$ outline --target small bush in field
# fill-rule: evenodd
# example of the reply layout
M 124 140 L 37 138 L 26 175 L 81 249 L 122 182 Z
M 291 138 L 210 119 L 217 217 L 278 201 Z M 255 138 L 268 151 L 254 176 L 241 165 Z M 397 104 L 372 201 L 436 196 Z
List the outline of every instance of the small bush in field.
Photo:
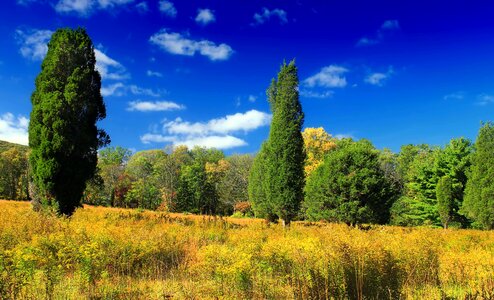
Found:
M 243 202 L 237 202 L 234 206 L 234 211 L 235 213 L 239 213 L 243 216 L 253 216 L 252 208 L 250 202 L 245 201 Z

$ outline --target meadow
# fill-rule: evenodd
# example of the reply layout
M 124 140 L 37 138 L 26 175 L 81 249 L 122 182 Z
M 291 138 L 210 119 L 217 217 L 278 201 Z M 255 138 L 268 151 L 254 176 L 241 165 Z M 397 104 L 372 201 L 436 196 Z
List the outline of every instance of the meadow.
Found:
M 0 299 L 494 299 L 494 232 L 490 231 L 372 226 L 364 230 L 340 224 L 294 222 L 288 231 L 278 225 L 267 225 L 263 220 L 210 217 L 137 210 L 86 206 L 77 210 L 71 219 L 33 212 L 28 202 L 0 201 Z

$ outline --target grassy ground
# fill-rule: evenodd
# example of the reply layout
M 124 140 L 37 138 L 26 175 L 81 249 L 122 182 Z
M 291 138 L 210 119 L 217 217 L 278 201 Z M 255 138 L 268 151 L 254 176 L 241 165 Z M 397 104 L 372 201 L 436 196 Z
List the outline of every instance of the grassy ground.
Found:
M 78 210 L 70 220 L 32 212 L 28 202 L 0 201 L 0 299 L 287 299 L 494 299 L 494 232 L 467 230 L 448 230 L 423 228 L 377 227 L 364 231 L 338 224 L 312 224 L 297 221 L 288 232 L 277 225 L 267 226 L 262 220 L 218 218 L 110 208 L 88 207 Z

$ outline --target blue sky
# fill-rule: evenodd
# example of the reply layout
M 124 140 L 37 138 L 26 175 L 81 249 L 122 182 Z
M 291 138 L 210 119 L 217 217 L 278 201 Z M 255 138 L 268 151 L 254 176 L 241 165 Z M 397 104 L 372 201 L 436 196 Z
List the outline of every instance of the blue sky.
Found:
M 102 90 L 107 108 L 107 118 L 99 124 L 110 134 L 113 145 L 139 150 L 182 144 L 219 147 L 229 153 L 253 153 L 268 135 L 270 116 L 265 91 L 283 61 L 295 58 L 299 69 L 301 100 L 305 114 L 305 127 L 322 127 L 333 135 L 369 139 L 378 147 L 398 151 L 401 145 L 411 143 L 445 144 L 453 137 L 475 138 L 481 121 L 494 120 L 494 3 L 470 1 L 228 1 L 86 0 L 8 0 L 1 3 L 0 16 L 0 139 L 27 144 L 27 125 L 31 107 L 30 98 L 50 34 L 59 27 L 85 27 L 95 45 L 99 70 L 103 77 Z

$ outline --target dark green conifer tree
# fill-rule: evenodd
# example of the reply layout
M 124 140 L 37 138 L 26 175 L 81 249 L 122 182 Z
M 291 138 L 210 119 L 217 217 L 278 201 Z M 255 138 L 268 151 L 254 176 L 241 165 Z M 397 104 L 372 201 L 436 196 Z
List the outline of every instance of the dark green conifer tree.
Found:
M 452 219 L 454 202 L 453 191 L 453 183 L 450 177 L 444 175 L 438 182 L 436 188 L 436 194 L 438 211 L 441 222 L 446 229 L 451 219 Z
M 472 157 L 471 171 L 466 184 L 465 195 L 462 209 L 465 214 L 474 220 L 476 225 L 485 229 L 494 229 L 494 124 L 490 122 L 486 122 L 480 129 L 475 145 L 475 151 Z
M 284 63 L 278 75 L 277 81 L 273 82 L 268 92 L 272 108 L 273 116 L 267 145 L 266 170 L 266 196 L 273 213 L 283 220 L 284 225 L 288 226 L 290 222 L 297 214 L 303 198 L 303 191 L 305 182 L 304 171 L 304 164 L 306 157 L 303 139 L 301 132 L 304 120 L 304 115 L 299 98 L 298 86 L 299 82 L 296 64 L 292 61 L 288 64 Z
M 273 207 L 270 204 L 267 197 L 267 178 L 266 174 L 267 168 L 267 158 L 266 141 L 261 146 L 261 148 L 254 159 L 249 178 L 248 192 L 250 201 L 254 212 L 257 217 L 265 218 L 268 222 L 274 222 L 277 218 L 273 211 Z
M 90 38 L 84 29 L 59 29 L 53 34 L 48 46 L 48 51 L 35 82 L 36 88 L 31 97 L 32 109 L 29 128 L 30 164 L 32 175 L 33 190 L 37 192 L 33 201 L 53 205 L 60 214 L 71 215 L 76 207 L 80 205 L 86 182 L 94 176 L 97 162 L 97 149 L 109 143 L 109 137 L 105 132 L 97 127 L 96 122 L 106 117 L 106 109 L 100 92 L 101 84 L 101 77 L 95 67 L 96 62 L 93 44 Z

